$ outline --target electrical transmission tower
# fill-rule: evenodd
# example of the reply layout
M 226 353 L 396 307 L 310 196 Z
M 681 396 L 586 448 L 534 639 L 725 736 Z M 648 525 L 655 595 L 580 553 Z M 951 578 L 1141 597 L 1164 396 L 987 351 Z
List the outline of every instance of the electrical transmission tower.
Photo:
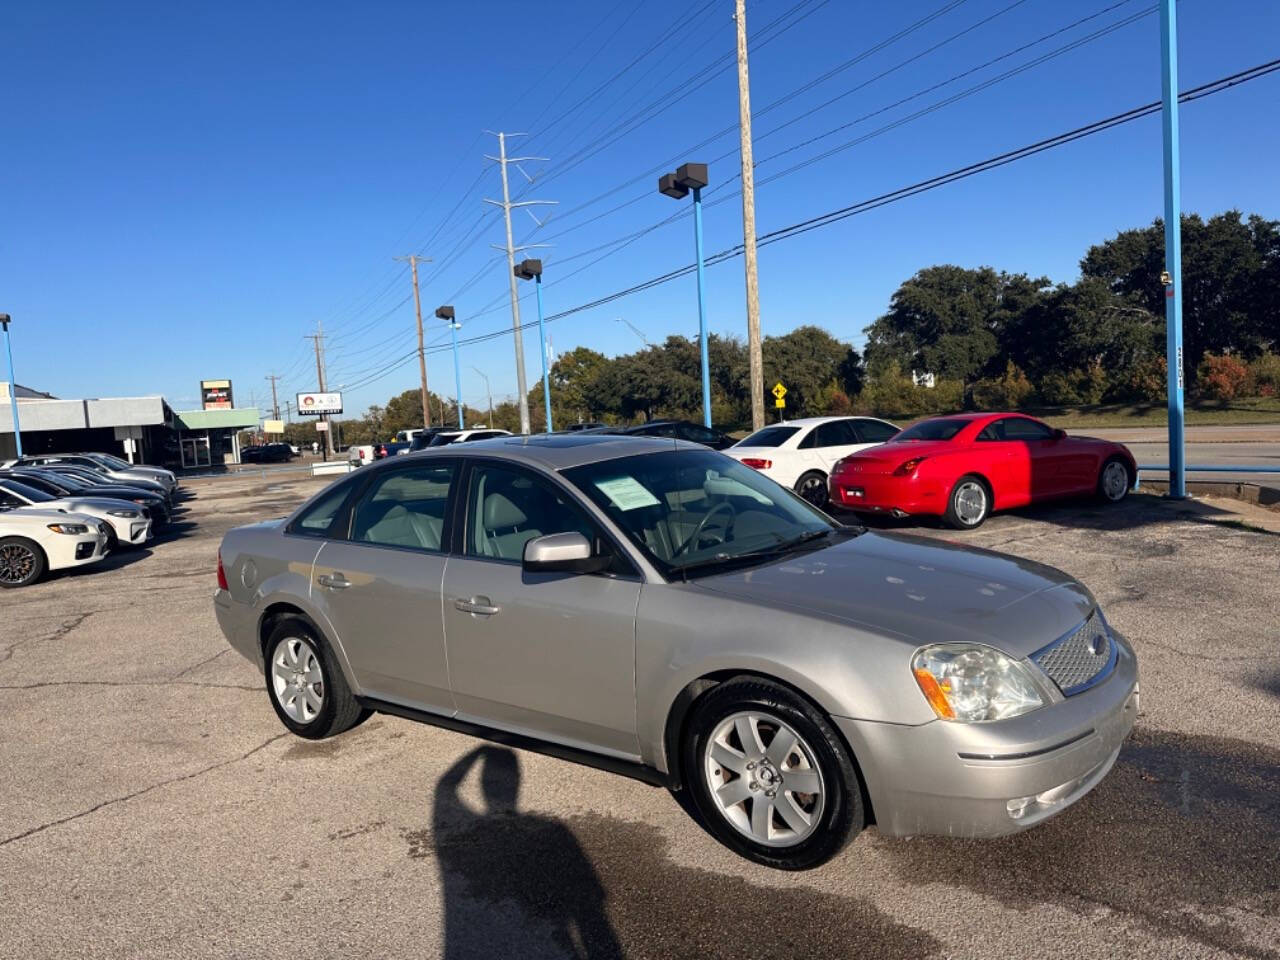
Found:
M 526 435 L 531 432 L 527 395 L 527 389 L 514 257 L 517 251 L 543 245 L 514 246 L 510 212 L 514 208 L 553 204 L 557 201 L 533 200 L 511 203 L 507 168 L 509 164 L 514 165 L 531 184 L 534 180 L 518 165 L 523 162 L 544 161 L 548 158 L 534 157 L 507 157 L 505 140 L 509 136 L 527 136 L 522 133 L 511 134 L 488 131 L 499 139 L 499 156 L 485 155 L 486 159 L 499 164 L 502 186 L 502 201 L 487 199 L 483 202 L 501 207 L 504 214 L 506 240 L 505 247 L 494 245 L 497 249 L 505 249 L 507 259 L 512 311 L 519 412 L 521 433 Z M 541 227 L 541 222 L 529 211 L 530 217 Z

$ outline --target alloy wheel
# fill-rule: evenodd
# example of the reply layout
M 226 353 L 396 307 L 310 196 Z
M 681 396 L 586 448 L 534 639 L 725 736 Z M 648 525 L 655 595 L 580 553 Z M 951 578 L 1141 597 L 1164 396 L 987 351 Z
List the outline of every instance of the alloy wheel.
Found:
M 817 507 L 822 507 L 826 502 L 828 498 L 827 484 L 825 478 L 818 475 L 810 475 L 802 480 L 797 491 L 802 498 Z
M 0 547 L 0 581 L 10 584 L 20 584 L 27 580 L 31 575 L 36 565 L 36 556 L 32 549 L 20 543 L 8 543 Z
M 1116 460 L 1112 460 L 1104 468 L 1102 478 L 1102 488 L 1104 496 L 1109 500 L 1114 502 L 1123 499 L 1127 491 L 1129 483 L 1128 471 L 1122 463 Z
M 955 515 L 966 525 L 975 525 L 983 519 L 987 511 L 987 492 L 981 483 L 975 480 L 967 480 L 958 486 L 954 494 Z
M 312 722 L 322 709 L 324 700 L 324 677 L 319 657 L 307 640 L 299 637 L 285 637 L 277 643 L 272 654 L 272 684 L 273 694 L 281 708 L 295 723 L 306 724 Z
M 706 780 L 717 810 L 737 831 L 756 842 L 771 847 L 790 847 L 805 841 L 819 825 L 825 802 L 825 787 L 814 749 L 788 724 L 771 714 L 759 711 L 745 711 L 732 714 L 719 723 L 707 741 L 703 756 Z

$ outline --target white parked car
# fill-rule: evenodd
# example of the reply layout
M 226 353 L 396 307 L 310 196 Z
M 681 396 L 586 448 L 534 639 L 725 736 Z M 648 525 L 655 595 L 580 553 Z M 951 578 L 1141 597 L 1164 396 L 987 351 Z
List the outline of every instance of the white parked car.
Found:
M 107 526 L 87 515 L 32 508 L 0 512 L 0 587 L 8 588 L 25 586 L 35 582 L 47 571 L 84 565 L 100 561 L 107 553 Z
M 16 478 L 0 478 L 0 511 L 33 507 L 67 513 L 85 514 L 108 525 L 108 550 L 114 550 L 119 544 L 142 545 L 151 537 L 151 520 L 140 506 L 116 499 L 85 497 L 57 497 L 28 485 Z
M 791 488 L 812 504 L 824 509 L 828 499 L 828 477 L 836 462 L 845 456 L 885 442 L 898 433 L 900 428 L 889 422 L 869 417 L 814 417 L 782 422 L 764 427 L 723 452 L 748 466 L 755 468 L 780 484 Z
M 445 431 L 437 433 L 431 437 L 429 446 L 433 447 L 446 445 L 458 442 L 468 442 L 477 441 L 512 435 L 510 431 L 486 427 L 479 427 L 457 431 Z
M 354 467 L 374 462 L 374 445 L 353 445 L 348 448 L 347 455 L 348 462 Z

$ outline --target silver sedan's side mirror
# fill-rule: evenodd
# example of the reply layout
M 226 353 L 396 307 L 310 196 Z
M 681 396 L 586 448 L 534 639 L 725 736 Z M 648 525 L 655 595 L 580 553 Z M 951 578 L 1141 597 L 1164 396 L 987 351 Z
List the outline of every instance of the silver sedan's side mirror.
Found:
M 594 555 L 590 541 L 579 532 L 565 532 L 542 536 L 527 541 L 524 548 L 522 566 L 525 571 L 536 572 L 590 573 L 604 570 L 609 565 L 609 558 Z

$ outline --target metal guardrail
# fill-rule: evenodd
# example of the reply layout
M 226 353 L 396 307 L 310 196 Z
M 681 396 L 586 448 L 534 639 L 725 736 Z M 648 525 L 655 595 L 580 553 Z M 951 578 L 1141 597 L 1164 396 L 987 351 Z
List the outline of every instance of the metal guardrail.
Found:
M 1224 465 L 1205 465 L 1190 464 L 1184 466 L 1184 475 L 1196 473 L 1264 474 L 1280 474 L 1280 466 Z M 1135 491 L 1139 489 L 1143 470 L 1158 473 L 1169 473 L 1169 464 L 1138 464 L 1133 487 Z

